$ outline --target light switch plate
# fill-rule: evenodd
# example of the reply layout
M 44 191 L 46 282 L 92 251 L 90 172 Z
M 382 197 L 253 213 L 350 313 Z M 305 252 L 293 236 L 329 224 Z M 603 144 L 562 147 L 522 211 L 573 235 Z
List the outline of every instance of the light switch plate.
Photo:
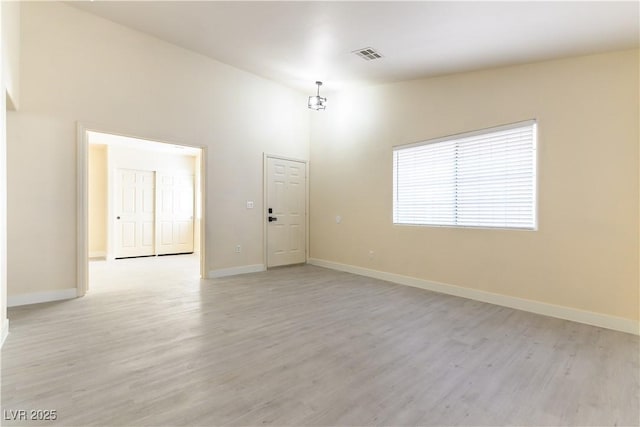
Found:
M 254 207 L 254 202 L 252 201 L 247 201 L 246 204 L 246 208 L 249 209 L 253 209 Z

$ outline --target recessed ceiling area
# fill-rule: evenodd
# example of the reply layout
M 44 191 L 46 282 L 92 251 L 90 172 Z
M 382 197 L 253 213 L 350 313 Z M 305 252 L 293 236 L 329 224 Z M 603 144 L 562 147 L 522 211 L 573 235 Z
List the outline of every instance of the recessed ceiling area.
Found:
M 99 2 L 69 2 L 76 7 L 239 68 L 295 88 L 309 90 L 315 80 L 322 80 L 329 91 L 353 84 L 398 81 L 543 60 L 638 47 L 640 39 L 638 2 L 330 2 L 193 2 L 185 1 Z M 373 61 L 364 61 L 352 52 L 371 45 L 384 56 Z

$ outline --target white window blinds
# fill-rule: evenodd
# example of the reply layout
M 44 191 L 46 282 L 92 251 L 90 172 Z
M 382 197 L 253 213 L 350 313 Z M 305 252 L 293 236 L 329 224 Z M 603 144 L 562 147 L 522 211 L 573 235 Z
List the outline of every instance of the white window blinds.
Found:
M 395 224 L 406 224 L 536 229 L 536 121 L 529 121 L 393 148 L 393 215 Z

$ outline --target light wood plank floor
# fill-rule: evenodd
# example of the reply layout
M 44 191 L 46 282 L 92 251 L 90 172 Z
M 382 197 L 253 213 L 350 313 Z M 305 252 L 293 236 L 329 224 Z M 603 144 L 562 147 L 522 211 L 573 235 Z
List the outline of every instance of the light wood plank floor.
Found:
M 187 256 L 92 263 L 92 274 L 99 273 L 91 293 L 77 300 L 10 309 L 11 332 L 2 351 L 2 409 L 56 409 L 58 425 L 407 425 L 639 425 L 639 337 L 310 266 L 298 266 L 224 279 L 202 281 L 197 278 L 197 259 Z M 4 425 L 45 425 L 53 423 L 4 421 Z

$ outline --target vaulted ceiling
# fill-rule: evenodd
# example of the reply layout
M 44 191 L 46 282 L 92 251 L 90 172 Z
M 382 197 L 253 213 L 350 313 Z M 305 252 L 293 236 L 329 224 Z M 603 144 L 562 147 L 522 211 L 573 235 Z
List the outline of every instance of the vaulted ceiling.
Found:
M 429 1 L 419 2 L 217 2 L 161 1 L 119 2 L 69 2 L 78 8 L 226 63 L 295 88 L 314 91 L 314 80 L 323 80 L 328 91 L 354 84 L 397 81 L 556 58 L 638 47 L 640 36 L 639 2 L 442 2 Z M 383 57 L 367 61 L 352 52 L 366 47 L 373 47 Z

